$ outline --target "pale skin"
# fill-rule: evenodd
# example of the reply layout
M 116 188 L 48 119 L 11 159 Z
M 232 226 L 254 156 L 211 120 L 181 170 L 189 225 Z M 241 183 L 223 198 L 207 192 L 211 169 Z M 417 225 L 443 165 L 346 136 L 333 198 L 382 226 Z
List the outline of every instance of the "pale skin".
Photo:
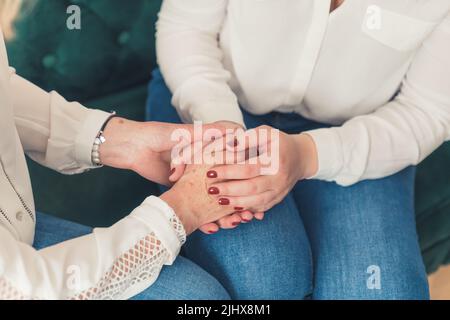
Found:
M 193 125 L 180 125 L 152 122 L 137 122 L 117 117 L 109 121 L 104 131 L 106 142 L 99 147 L 100 159 L 104 165 L 121 169 L 129 169 L 152 181 L 167 185 L 171 184 L 169 177 L 171 173 L 171 151 L 177 142 L 171 139 L 172 131 L 181 128 L 193 133 Z M 205 176 L 211 168 L 205 165 L 190 165 L 185 168 L 184 174 L 170 190 L 160 196 L 175 212 L 181 221 L 188 235 L 195 231 L 201 226 L 220 219 L 233 213 L 234 209 L 219 205 L 215 198 L 208 194 Z M 224 132 L 226 128 L 218 124 L 204 126 L 204 130 L 211 128 L 217 129 Z
M 208 180 L 208 191 L 214 191 L 213 196 L 225 206 L 235 209 L 239 208 L 246 213 L 256 212 L 255 217 L 259 220 L 264 219 L 264 213 L 282 201 L 293 188 L 297 182 L 314 176 L 318 169 L 318 159 L 316 147 L 312 138 L 306 134 L 296 134 L 290 135 L 280 132 L 279 139 L 279 168 L 274 175 L 261 175 L 261 164 L 230 164 L 215 166 L 209 172 L 215 174 L 204 177 Z M 240 225 L 233 222 L 239 221 L 239 215 L 235 214 L 223 218 L 216 222 L 203 226 L 200 230 L 209 234 L 208 230 L 215 230 L 219 228 L 231 229 Z M 254 129 L 270 131 L 276 129 L 264 126 Z M 239 148 L 235 147 L 237 153 Z
M 279 156 L 279 168 L 274 174 L 262 175 L 262 164 L 242 164 L 222 165 L 212 168 L 218 177 L 210 179 L 210 186 L 216 188 L 220 191 L 218 196 L 229 200 L 231 206 L 244 208 L 256 212 L 263 212 L 268 210 L 282 201 L 298 181 L 312 177 L 317 171 L 317 154 L 313 140 L 309 135 L 305 134 L 288 135 L 280 132 L 279 141 L 280 141 Z M 263 126 L 255 129 L 256 131 L 261 130 L 276 130 L 272 128 Z
M 203 232 L 207 234 L 213 234 L 217 232 L 221 229 L 232 229 L 236 227 L 242 223 L 250 223 L 253 219 L 262 220 L 264 219 L 264 212 L 252 211 L 234 207 L 232 208 L 236 211 L 234 213 L 223 218 L 213 223 L 202 225 L 199 229 Z M 229 130 L 233 130 L 244 129 L 241 125 L 233 122 L 227 121 L 222 121 L 214 123 L 214 125 L 225 128 L 229 131 Z M 180 165 L 178 166 L 174 166 L 174 171 L 171 175 L 169 179 L 171 182 L 175 182 L 183 176 L 185 165 Z M 209 179 L 207 187 L 208 190 L 211 186 L 212 181 Z M 215 181 L 219 181 L 217 178 Z

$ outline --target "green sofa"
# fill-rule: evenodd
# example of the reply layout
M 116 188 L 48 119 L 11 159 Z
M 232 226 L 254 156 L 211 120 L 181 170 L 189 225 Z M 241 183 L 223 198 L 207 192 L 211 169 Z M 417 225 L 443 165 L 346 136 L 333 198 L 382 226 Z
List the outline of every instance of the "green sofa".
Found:
M 135 0 L 131 1 L 115 0 L 36 0 L 25 12 L 17 23 L 16 39 L 8 44 L 10 62 L 19 74 L 48 90 L 56 90 L 70 100 L 78 100 L 88 106 L 108 110 L 116 110 L 119 114 L 132 119 L 143 120 L 147 86 L 152 70 L 156 65 L 154 45 L 154 26 L 162 0 Z M 132 173 L 104 168 L 78 176 L 63 176 L 30 162 L 30 168 L 38 210 L 92 226 L 108 226 L 127 214 L 147 196 L 158 192 L 156 186 Z M 450 263 L 450 170 L 447 166 L 450 162 L 450 143 L 439 149 L 418 168 L 416 191 L 417 225 L 424 259 L 429 272 L 436 270 L 441 264 Z M 68 30 L 66 26 L 66 8 L 73 3 L 81 7 L 81 30 Z

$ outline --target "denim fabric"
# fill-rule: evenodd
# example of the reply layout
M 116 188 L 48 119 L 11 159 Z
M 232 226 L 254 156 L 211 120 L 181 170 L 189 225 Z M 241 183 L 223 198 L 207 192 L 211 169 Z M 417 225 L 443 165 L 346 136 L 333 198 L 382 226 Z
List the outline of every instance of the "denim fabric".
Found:
M 361 182 L 351 187 L 343 187 L 331 182 L 311 180 L 298 183 L 284 201 L 268 212 L 264 221 L 243 225 L 234 230 L 223 231 L 215 235 L 204 235 L 198 232 L 189 238 L 184 251 L 185 256 L 196 263 L 216 278 L 234 299 L 429 299 L 429 293 L 426 273 L 419 248 L 414 215 L 414 188 L 415 168 L 410 167 L 394 175 L 381 179 Z M 180 119 L 171 104 L 171 94 L 164 81 L 159 70 L 155 70 L 149 88 L 147 111 L 147 120 L 178 123 Z M 265 124 L 289 133 L 298 133 L 303 131 L 328 126 L 305 119 L 296 114 L 274 113 L 256 116 L 242 110 L 248 129 Z

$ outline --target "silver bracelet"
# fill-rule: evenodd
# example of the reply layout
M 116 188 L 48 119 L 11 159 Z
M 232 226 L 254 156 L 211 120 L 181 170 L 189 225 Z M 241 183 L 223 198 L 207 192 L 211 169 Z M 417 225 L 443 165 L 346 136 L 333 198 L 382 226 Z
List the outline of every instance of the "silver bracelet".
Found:
M 106 142 L 106 139 L 103 134 L 106 127 L 109 122 L 112 118 L 116 117 L 116 113 L 117 112 L 113 111 L 110 116 L 105 122 L 94 141 L 93 149 L 92 150 L 92 154 L 91 159 L 92 157 L 92 163 L 97 166 L 101 166 L 103 165 L 101 161 L 100 156 L 99 150 L 101 145 Z
M 92 151 L 92 163 L 97 166 L 102 166 L 102 164 L 100 158 L 99 149 L 101 144 L 105 143 L 106 141 L 105 137 L 103 135 L 103 131 L 100 131 L 94 142 L 93 148 Z

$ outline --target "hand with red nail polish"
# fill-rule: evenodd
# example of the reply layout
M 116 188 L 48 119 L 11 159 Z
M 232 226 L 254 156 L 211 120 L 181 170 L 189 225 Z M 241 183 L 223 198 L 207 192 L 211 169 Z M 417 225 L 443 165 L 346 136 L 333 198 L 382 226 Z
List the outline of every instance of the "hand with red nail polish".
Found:
M 227 205 L 234 206 L 235 214 L 223 218 L 216 223 L 217 227 L 234 228 L 239 219 L 243 224 L 253 219 L 264 220 L 265 212 L 280 202 L 290 191 L 299 180 L 313 176 L 317 169 L 317 154 L 313 141 L 307 134 L 289 135 L 280 132 L 278 136 L 279 150 L 279 169 L 271 175 L 262 175 L 262 166 L 259 162 L 255 164 L 227 164 L 215 166 L 208 175 L 209 187 L 220 192 L 215 196 L 223 205 L 225 198 Z M 257 145 L 246 144 L 245 148 L 256 148 L 260 150 L 259 141 Z M 265 126 L 255 129 L 269 131 L 274 129 Z M 261 148 L 262 152 L 256 154 L 257 159 L 268 151 Z M 212 228 L 211 224 L 204 228 Z
M 234 207 L 233 210 L 236 211 L 232 214 L 224 217 L 213 223 L 210 223 L 201 227 L 200 226 L 200 230 L 206 234 L 211 234 L 216 233 L 220 229 L 232 229 L 238 227 L 242 223 L 246 224 L 252 221 L 254 217 L 253 213 L 249 211 L 245 211 L 243 207 Z M 213 170 L 209 170 L 206 175 L 208 183 L 219 181 L 217 173 Z M 216 197 L 220 195 L 220 189 L 216 187 L 208 187 L 208 194 Z M 230 201 L 226 198 L 217 198 L 217 202 L 222 206 L 230 206 Z
M 254 217 L 252 212 L 246 211 L 242 208 L 237 207 L 232 209 L 236 211 L 235 212 L 218 220 L 218 221 L 206 224 L 200 227 L 200 230 L 207 234 L 212 234 L 218 232 L 220 228 L 225 229 L 229 229 L 234 228 L 238 226 L 242 223 L 247 223 L 253 220 Z M 207 192 L 210 196 L 215 197 L 217 203 L 222 206 L 232 208 L 229 205 L 229 200 L 217 198 L 220 193 L 219 189 L 215 187 L 207 187 Z M 208 170 L 206 173 L 204 178 L 206 179 L 208 184 L 215 181 L 219 181 L 217 173 L 213 170 Z M 232 130 L 243 129 L 243 126 L 225 121 L 226 122 L 219 122 L 212 125 L 220 125 Z M 236 147 L 239 143 L 237 139 L 232 140 L 234 146 Z M 216 139 L 211 139 L 212 144 Z M 230 133 L 229 129 L 226 133 Z
M 216 232 L 220 229 L 232 229 L 238 227 L 241 223 L 245 224 L 251 222 L 255 218 L 256 218 L 254 214 L 243 207 L 236 206 L 238 207 L 233 207 L 234 213 L 228 216 L 226 216 L 213 223 L 210 223 L 199 228 L 201 231 L 207 234 L 212 234 L 211 229 Z M 218 203 L 223 206 L 230 206 L 230 202 L 228 198 L 219 197 L 221 192 L 219 188 L 213 186 L 208 188 L 208 194 L 216 197 Z M 210 183 L 216 181 L 218 177 L 216 172 L 212 170 L 207 172 L 207 180 Z M 262 221 L 263 216 L 259 215 L 258 218 Z
M 161 196 L 161 199 L 167 202 L 179 217 L 185 228 L 187 235 L 191 233 L 202 226 L 209 225 L 207 229 L 201 229 L 210 235 L 219 231 L 219 226 L 210 223 L 217 221 L 234 213 L 234 207 L 227 205 L 227 199 L 217 199 L 217 195 L 221 192 L 217 188 L 205 186 L 206 174 L 210 167 L 201 165 L 188 165 L 183 175 L 179 180 L 172 188 Z M 240 223 L 241 219 L 233 221 L 235 223 Z
M 245 208 L 259 214 L 254 218 L 263 219 L 263 213 L 282 201 L 295 185 L 299 181 L 313 176 L 317 171 L 318 164 L 317 153 L 314 142 L 310 136 L 306 134 L 289 135 L 267 126 L 256 128 L 256 132 L 264 130 L 263 135 L 272 139 L 263 144 L 259 141 L 253 142 L 252 146 L 249 142 L 248 148 L 256 147 L 262 151 L 257 161 L 234 164 L 227 164 L 215 166 L 211 169 L 216 179 L 210 178 L 210 189 L 219 190 L 218 199 L 226 199 L 227 205 L 240 208 Z M 274 160 L 273 166 L 274 170 L 269 174 L 264 171 L 267 159 Z M 270 149 L 271 144 L 277 144 L 276 151 Z M 276 155 L 269 159 L 269 150 Z M 266 162 L 261 161 L 263 156 Z

